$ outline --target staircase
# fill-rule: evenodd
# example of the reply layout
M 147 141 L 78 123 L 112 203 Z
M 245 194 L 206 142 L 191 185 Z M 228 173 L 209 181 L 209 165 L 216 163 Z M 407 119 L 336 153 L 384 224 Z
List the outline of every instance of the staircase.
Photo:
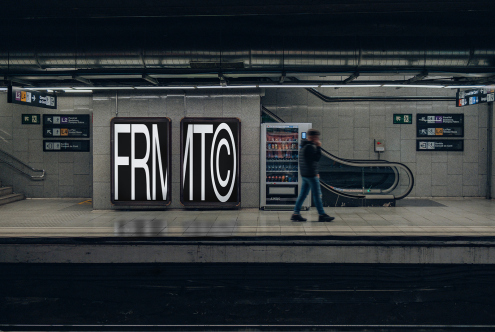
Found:
M 44 180 L 45 171 L 42 169 L 35 169 L 6 151 L 0 149 L 0 163 L 4 164 L 9 167 L 22 174 L 32 181 Z M 3 187 L 0 180 L 0 205 L 4 205 L 13 202 L 23 200 L 26 198 L 24 194 L 18 194 L 14 193 L 12 187 Z M 38 172 L 43 173 L 40 175 L 32 175 L 33 172 Z
M 11 187 L 3 187 L 0 181 L 0 205 L 4 205 L 13 202 L 23 200 L 26 198 L 23 194 L 17 194 L 13 193 L 13 188 Z

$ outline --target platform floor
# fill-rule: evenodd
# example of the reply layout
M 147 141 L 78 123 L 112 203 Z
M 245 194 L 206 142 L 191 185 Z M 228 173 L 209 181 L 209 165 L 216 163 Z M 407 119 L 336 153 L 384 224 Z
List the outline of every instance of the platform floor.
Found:
M 342 208 L 325 208 L 328 214 L 337 217 L 333 222 L 325 223 L 317 222 L 317 214 L 315 209 L 301 213 L 309 220 L 303 223 L 290 221 L 291 212 L 275 211 L 261 211 L 257 209 L 247 209 L 223 211 L 168 210 L 164 211 L 134 211 L 92 210 L 91 202 L 85 199 L 31 199 L 0 206 L 0 237 L 164 237 L 168 236 L 181 237 L 256 236 L 495 236 L 495 200 L 454 198 L 429 200 L 403 200 L 400 207 Z

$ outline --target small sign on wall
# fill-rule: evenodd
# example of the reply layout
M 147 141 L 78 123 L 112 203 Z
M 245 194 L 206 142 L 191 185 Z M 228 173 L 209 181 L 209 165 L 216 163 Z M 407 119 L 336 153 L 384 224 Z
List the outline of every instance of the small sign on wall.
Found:
M 40 114 L 22 114 L 22 124 L 40 124 Z
M 240 205 L 240 120 L 236 118 L 183 118 L 181 122 L 181 159 L 181 203 L 185 206 L 215 206 L 234 207 Z
M 393 114 L 393 123 L 396 124 L 412 124 L 412 114 Z
M 111 123 L 111 197 L 112 203 L 116 205 L 169 205 L 171 201 L 171 122 L 169 118 L 130 118 L 112 118 Z

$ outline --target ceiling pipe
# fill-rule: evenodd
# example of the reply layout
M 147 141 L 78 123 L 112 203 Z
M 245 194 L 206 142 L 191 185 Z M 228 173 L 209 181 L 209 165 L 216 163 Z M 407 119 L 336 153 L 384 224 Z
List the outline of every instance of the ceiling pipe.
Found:
M 10 49 L 0 48 L 0 70 L 35 72 L 71 71 L 80 72 L 95 70 L 99 71 L 140 69 L 144 66 L 148 71 L 159 70 L 196 70 L 213 73 L 240 72 L 278 72 L 278 76 L 291 73 L 305 71 L 317 73 L 338 71 L 352 73 L 358 72 L 362 75 L 369 70 L 388 71 L 393 74 L 400 70 L 434 72 L 448 69 L 468 73 L 478 70 L 495 72 L 495 43 L 485 41 L 473 41 L 473 46 L 469 47 L 459 42 L 458 38 L 446 37 L 439 40 L 410 37 L 371 37 L 358 41 L 353 38 L 335 36 L 330 44 L 326 39 L 315 37 L 290 37 L 290 44 L 283 44 L 279 37 L 237 38 L 221 45 L 199 36 L 190 36 L 187 45 L 180 41 L 171 41 L 159 47 L 145 49 L 138 47 L 122 48 L 120 40 L 110 40 L 88 49 L 88 45 L 64 48 L 63 40 L 59 41 L 60 49 L 30 49 L 31 45 L 11 46 Z M 74 53 L 74 49 L 82 50 Z

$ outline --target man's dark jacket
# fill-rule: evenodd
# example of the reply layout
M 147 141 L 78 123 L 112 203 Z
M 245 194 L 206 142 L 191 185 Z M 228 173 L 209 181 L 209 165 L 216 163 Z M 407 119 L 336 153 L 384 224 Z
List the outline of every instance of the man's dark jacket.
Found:
M 318 167 L 318 162 L 321 157 L 321 147 L 316 146 L 313 142 L 308 140 L 304 139 L 301 141 L 300 158 L 300 172 L 303 177 L 316 177 L 319 172 Z

